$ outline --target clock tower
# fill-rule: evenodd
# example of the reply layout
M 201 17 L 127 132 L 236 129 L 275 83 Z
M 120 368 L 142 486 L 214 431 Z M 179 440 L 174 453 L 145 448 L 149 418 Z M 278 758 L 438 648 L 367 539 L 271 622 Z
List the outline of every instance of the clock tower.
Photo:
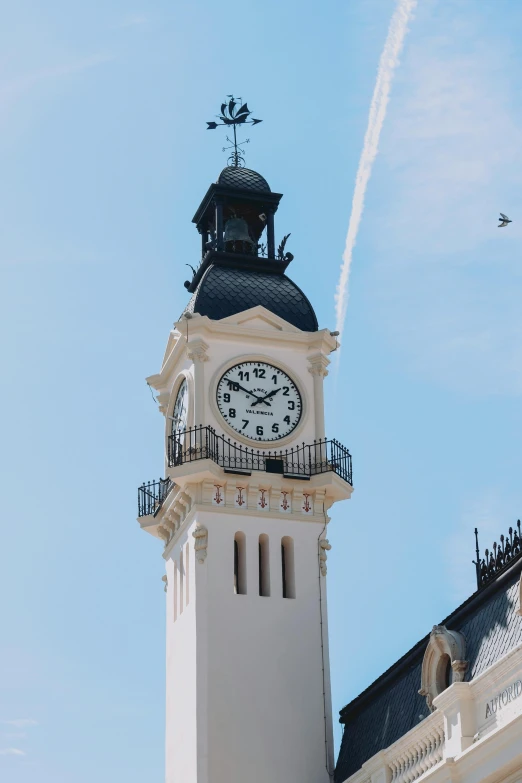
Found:
M 334 770 L 327 625 L 326 572 L 328 511 L 334 502 L 349 498 L 352 490 L 351 458 L 347 449 L 325 435 L 323 384 L 336 339 L 328 329 L 319 329 L 313 308 L 304 293 L 284 274 L 293 257 L 281 242 L 276 253 L 274 217 L 281 198 L 257 172 L 235 165 L 226 167 L 206 193 L 193 219 L 201 238 L 201 262 L 186 287 L 193 297 L 170 333 L 160 372 L 148 378 L 165 419 L 165 477 L 139 488 L 139 521 L 142 528 L 162 541 L 166 572 L 166 783 L 328 783 Z

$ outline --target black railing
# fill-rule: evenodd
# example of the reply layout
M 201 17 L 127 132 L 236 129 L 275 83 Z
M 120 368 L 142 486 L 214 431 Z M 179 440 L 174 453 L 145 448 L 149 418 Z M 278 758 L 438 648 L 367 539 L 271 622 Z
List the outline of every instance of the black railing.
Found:
M 138 492 L 138 517 L 157 514 L 170 491 L 174 485 L 170 478 L 160 479 L 158 481 L 148 482 L 139 487 Z
M 512 527 L 509 528 L 508 536 L 500 535 L 500 543 L 494 542 L 492 550 L 485 549 L 483 558 L 480 557 L 478 541 L 478 530 L 475 528 L 476 550 L 477 561 L 473 561 L 476 567 L 477 583 L 477 589 L 482 588 L 493 580 L 503 571 L 516 559 L 522 554 L 522 544 L 521 523 L 518 519 L 515 531 Z
M 249 473 L 253 471 L 263 471 L 282 474 L 291 478 L 309 478 L 314 475 L 332 471 L 352 486 L 352 459 L 349 451 L 336 440 L 318 440 L 309 445 L 304 444 L 285 450 L 259 450 L 239 444 L 218 434 L 209 426 L 200 426 L 171 435 L 168 440 L 168 463 L 170 468 L 203 459 L 210 459 L 227 471 Z

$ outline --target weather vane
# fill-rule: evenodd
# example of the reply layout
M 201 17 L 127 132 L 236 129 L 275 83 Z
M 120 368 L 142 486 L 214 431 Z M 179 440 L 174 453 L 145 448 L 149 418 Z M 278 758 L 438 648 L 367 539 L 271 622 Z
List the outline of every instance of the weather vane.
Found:
M 247 124 L 255 125 L 263 121 L 259 119 L 249 119 L 251 112 L 248 108 L 247 103 L 242 104 L 242 98 L 235 99 L 233 95 L 228 95 L 229 102 L 221 104 L 221 111 L 217 118 L 222 122 L 207 122 L 208 129 L 215 129 L 219 126 L 232 126 L 233 130 L 233 140 L 227 134 L 226 139 L 231 146 L 223 147 L 223 152 L 234 149 L 227 161 L 232 165 L 238 167 L 244 165 L 244 151 L 239 145 L 249 143 L 250 139 L 238 142 L 237 137 L 236 126 Z

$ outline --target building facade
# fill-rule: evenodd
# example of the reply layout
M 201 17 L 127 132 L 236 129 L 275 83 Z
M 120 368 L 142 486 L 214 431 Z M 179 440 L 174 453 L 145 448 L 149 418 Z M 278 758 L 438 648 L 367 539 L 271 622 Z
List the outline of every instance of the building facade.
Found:
M 416 781 L 473 783 L 522 780 L 522 582 L 522 543 L 519 521 L 482 560 L 477 549 L 477 591 L 368 688 L 342 710 L 340 716 L 344 731 L 335 774 L 335 783 L 412 783 Z
M 274 217 L 281 198 L 256 171 L 229 165 L 209 188 L 193 218 L 201 238 L 201 262 L 185 285 L 193 297 L 170 333 L 160 372 L 148 378 L 165 419 L 165 477 L 139 488 L 139 520 L 143 529 L 163 541 L 166 570 L 166 783 L 329 783 L 334 771 L 327 621 L 326 575 L 328 510 L 335 502 L 349 498 L 352 490 L 351 455 L 340 443 L 325 438 L 323 384 L 337 336 L 319 328 L 312 304 L 285 273 L 292 257 L 282 240 L 276 253 Z

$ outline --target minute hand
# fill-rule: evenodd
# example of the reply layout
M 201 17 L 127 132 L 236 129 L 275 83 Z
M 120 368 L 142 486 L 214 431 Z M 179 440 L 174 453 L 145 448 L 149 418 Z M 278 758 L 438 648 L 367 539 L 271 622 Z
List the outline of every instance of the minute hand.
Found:
M 281 390 L 279 388 L 270 392 L 262 398 L 258 398 L 255 402 L 252 403 L 252 407 L 256 405 L 261 402 L 265 402 L 265 404 L 270 405 L 270 403 L 266 402 L 266 400 L 274 395 Z
M 239 389 L 243 391 L 248 395 L 255 397 L 255 401 L 251 404 L 254 405 L 263 400 L 260 398 L 251 391 L 248 390 L 239 384 L 235 382 L 230 382 Z

